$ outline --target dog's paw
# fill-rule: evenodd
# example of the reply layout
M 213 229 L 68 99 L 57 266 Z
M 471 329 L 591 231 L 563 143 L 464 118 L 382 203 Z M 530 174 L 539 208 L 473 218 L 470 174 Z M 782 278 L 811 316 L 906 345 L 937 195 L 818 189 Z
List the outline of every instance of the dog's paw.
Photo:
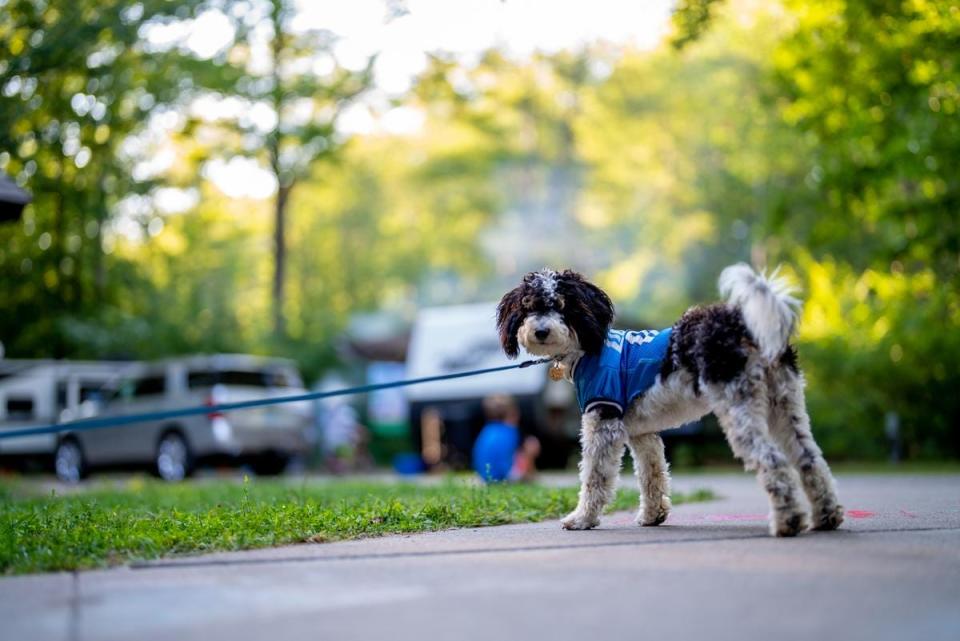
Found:
M 835 504 L 831 506 L 823 506 L 814 512 L 814 518 L 813 529 L 823 531 L 836 529 L 843 523 L 844 517 L 844 509 L 842 505 Z
M 561 519 L 560 523 L 563 529 L 570 530 L 586 530 L 596 527 L 599 523 L 599 518 L 595 517 L 591 518 L 581 513 L 575 511 Z
M 783 513 L 775 513 L 771 525 L 771 532 L 774 536 L 781 537 L 793 537 L 807 529 L 810 525 L 807 513 L 802 511 L 792 511 Z
M 669 496 L 663 495 L 658 503 L 652 505 L 644 504 L 637 516 L 636 521 L 639 525 L 646 526 L 657 526 L 663 523 L 668 517 L 672 504 Z

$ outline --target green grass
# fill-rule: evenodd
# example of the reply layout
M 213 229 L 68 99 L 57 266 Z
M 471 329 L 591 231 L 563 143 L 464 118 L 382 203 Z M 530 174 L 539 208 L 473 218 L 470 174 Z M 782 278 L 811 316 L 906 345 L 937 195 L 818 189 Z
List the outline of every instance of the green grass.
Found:
M 534 485 L 506 485 L 479 487 L 453 480 L 437 486 L 343 482 L 330 483 L 269 481 L 243 482 L 218 481 L 172 485 L 136 478 L 121 487 L 99 487 L 65 495 L 35 496 L 27 483 L 0 483 L 0 572 L 8 574 L 93 568 L 172 555 L 258 548 L 301 542 L 323 542 L 381 535 L 537 521 L 563 515 L 576 504 L 576 488 L 550 489 Z M 637 493 L 621 489 L 611 510 L 633 509 L 637 502 Z M 674 495 L 674 503 L 713 498 L 709 491 L 699 491 L 690 496 Z

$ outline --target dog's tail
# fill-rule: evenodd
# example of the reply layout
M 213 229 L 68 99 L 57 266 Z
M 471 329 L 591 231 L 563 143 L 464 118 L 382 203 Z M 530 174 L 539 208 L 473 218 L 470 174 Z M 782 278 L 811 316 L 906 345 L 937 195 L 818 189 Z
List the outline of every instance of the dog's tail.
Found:
M 724 268 L 719 279 L 720 294 L 730 304 L 740 308 L 746 326 L 758 344 L 761 354 L 768 362 L 772 362 L 783 353 L 796 326 L 800 301 L 792 295 L 792 288 L 783 278 L 778 276 L 778 269 L 768 276 L 757 272 L 744 262 Z

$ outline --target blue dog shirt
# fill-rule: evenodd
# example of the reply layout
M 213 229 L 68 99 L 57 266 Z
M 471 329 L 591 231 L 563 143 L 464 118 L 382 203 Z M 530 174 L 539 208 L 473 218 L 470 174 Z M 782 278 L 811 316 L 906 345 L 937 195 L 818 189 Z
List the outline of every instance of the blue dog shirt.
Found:
M 621 414 L 629 404 L 653 385 L 659 372 L 666 353 L 671 332 L 669 328 L 661 331 L 653 330 L 630 331 L 618 330 L 609 330 L 603 348 L 599 354 L 584 355 L 577 363 L 573 372 L 573 379 L 581 412 L 587 412 L 595 406 L 604 404 L 617 407 Z

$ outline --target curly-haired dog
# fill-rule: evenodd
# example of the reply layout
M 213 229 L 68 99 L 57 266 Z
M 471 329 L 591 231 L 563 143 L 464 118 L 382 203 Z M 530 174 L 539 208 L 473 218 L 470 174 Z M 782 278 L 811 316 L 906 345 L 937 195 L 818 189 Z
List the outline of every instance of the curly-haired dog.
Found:
M 502 348 L 513 359 L 522 345 L 530 354 L 553 357 L 564 377 L 575 385 L 582 412 L 580 480 L 581 486 L 577 508 L 560 522 L 565 529 L 588 529 L 597 526 L 603 509 L 614 493 L 625 444 L 633 456 L 642 499 L 637 523 L 653 526 L 663 523 L 671 509 L 668 467 L 659 433 L 714 411 L 735 455 L 743 461 L 747 470 L 755 470 L 771 504 L 771 533 L 790 537 L 808 528 L 827 530 L 839 527 L 845 511 L 838 503 L 830 469 L 812 435 L 804 399 L 804 381 L 794 348 L 788 342 L 796 324 L 797 301 L 782 280 L 757 274 L 744 263 L 723 270 L 718 284 L 727 303 L 689 309 L 672 328 L 660 331 L 613 331 L 614 306 L 606 293 L 576 272 L 545 270 L 526 274 L 521 285 L 503 296 L 496 313 Z M 800 497 L 801 486 L 812 508 L 812 520 Z

